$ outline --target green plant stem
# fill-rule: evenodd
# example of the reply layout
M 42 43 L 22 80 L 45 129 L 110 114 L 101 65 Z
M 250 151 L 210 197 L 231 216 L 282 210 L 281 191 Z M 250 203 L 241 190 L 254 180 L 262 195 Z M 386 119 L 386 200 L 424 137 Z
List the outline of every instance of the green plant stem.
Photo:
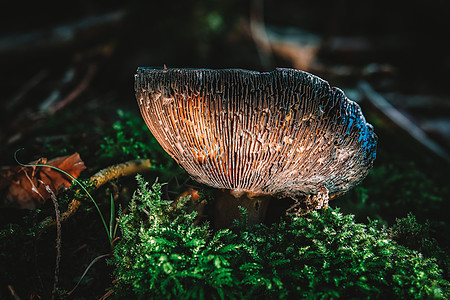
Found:
M 103 169 L 95 174 L 90 179 L 90 181 L 95 183 L 95 187 L 97 188 L 111 180 L 123 176 L 127 176 L 148 169 L 151 165 L 149 159 L 140 159 L 137 160 L 119 164 Z M 17 156 L 18 151 L 22 150 L 21 148 L 15 152 L 14 157 L 16 161 L 20 166 L 27 167 L 48 167 L 56 170 L 64 174 L 70 178 L 81 187 L 97 209 L 108 237 L 110 243 L 112 245 L 113 239 L 104 217 L 97 203 L 84 185 L 72 175 L 56 167 L 45 164 L 24 164 L 18 161 Z M 64 219 L 66 219 L 75 213 L 80 204 L 79 200 L 73 199 L 70 205 L 69 214 L 64 214 Z M 44 228 L 51 226 L 56 223 L 51 217 L 44 220 L 41 224 Z

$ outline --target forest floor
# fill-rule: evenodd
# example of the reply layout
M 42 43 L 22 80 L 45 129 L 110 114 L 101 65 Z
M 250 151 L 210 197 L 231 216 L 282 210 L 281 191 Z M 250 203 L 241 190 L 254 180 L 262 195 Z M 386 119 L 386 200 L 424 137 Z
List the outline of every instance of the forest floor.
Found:
M 370 174 L 359 186 L 330 203 L 330 207 L 338 207 L 346 214 L 354 214 L 357 222 L 367 223 L 369 218 L 391 227 L 398 218 L 405 218 L 411 211 L 419 224 L 426 224 L 428 238 L 437 243 L 444 253 L 448 253 L 450 244 L 448 220 L 450 187 L 448 181 L 450 143 L 450 101 L 444 81 L 450 73 L 450 61 L 434 37 L 418 43 L 414 36 L 401 28 L 388 35 L 350 31 L 350 24 L 343 25 L 337 33 L 325 27 L 294 19 L 285 22 L 279 7 L 267 0 L 265 13 L 260 12 L 256 0 L 248 7 L 241 7 L 235 3 L 203 9 L 204 2 L 195 0 L 189 8 L 183 5 L 163 8 L 179 18 L 175 21 L 166 20 L 167 13 L 148 21 L 144 12 L 150 8 L 138 1 L 127 8 L 115 3 L 109 11 L 95 5 L 87 14 L 83 8 L 58 16 L 50 23 L 40 22 L 38 26 L 22 25 L 0 32 L 1 91 L 0 118 L 0 165 L 7 167 L 32 162 L 44 157 L 49 160 L 78 152 L 86 167 L 78 177 L 85 182 L 98 171 L 123 162 L 149 158 L 153 167 L 142 173 L 149 182 L 164 182 L 163 199 L 172 200 L 189 188 L 201 188 L 161 149 L 142 121 L 134 95 L 134 72 L 140 66 L 239 68 L 269 71 L 277 67 L 302 68 L 342 88 L 349 98 L 358 102 L 369 123 L 373 124 L 379 139 L 377 158 Z M 50 200 L 39 203 L 34 211 L 12 208 L 3 203 L 7 191 L 3 183 L 0 213 L 0 258 L 9 277 L 0 276 L 0 298 L 19 296 L 25 298 L 39 299 L 49 297 L 54 286 L 56 252 L 55 248 L 56 232 L 54 225 L 42 231 L 39 225 L 44 219 L 55 214 L 54 203 Z M 106 256 L 111 254 L 113 245 L 108 238 L 97 210 L 88 199 L 81 197 L 80 209 L 61 224 L 62 243 L 57 287 L 59 295 L 66 295 L 79 283 L 73 295 L 79 298 L 102 297 L 114 285 L 113 266 L 107 263 Z M 138 184 L 133 175 L 112 180 L 92 193 L 104 214 L 110 219 L 112 196 L 116 211 L 127 207 Z M 57 196 L 61 212 L 65 211 L 80 189 L 73 188 Z M 448 255 L 443 253 L 441 267 L 444 271 L 444 278 L 449 279 Z M 319 9 L 310 5 L 301 13 L 305 16 Z M 330 8 L 321 13 L 337 22 Z M 31 11 L 27 16 L 34 21 Z

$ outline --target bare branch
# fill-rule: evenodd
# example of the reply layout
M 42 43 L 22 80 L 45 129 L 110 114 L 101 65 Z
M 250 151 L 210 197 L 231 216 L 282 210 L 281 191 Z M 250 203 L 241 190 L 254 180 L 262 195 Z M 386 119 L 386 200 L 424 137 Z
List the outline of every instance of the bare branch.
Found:
M 364 93 L 364 95 L 380 112 L 388 118 L 399 127 L 406 132 L 413 138 L 432 152 L 441 158 L 450 163 L 450 156 L 445 149 L 428 137 L 424 131 L 410 120 L 404 115 L 399 111 L 382 96 L 373 89 L 370 84 L 362 80 L 358 85 L 360 90 Z
M 96 188 L 97 188 L 114 179 L 121 177 L 127 176 L 148 170 L 151 166 L 150 159 L 139 159 L 111 166 L 107 168 L 101 170 L 92 176 L 89 181 L 94 182 Z M 69 205 L 68 210 L 64 212 L 61 216 L 61 222 L 66 220 L 76 213 L 82 202 L 77 199 L 73 199 Z M 53 226 L 57 223 L 53 218 L 50 217 L 41 222 L 41 227 L 46 228 Z

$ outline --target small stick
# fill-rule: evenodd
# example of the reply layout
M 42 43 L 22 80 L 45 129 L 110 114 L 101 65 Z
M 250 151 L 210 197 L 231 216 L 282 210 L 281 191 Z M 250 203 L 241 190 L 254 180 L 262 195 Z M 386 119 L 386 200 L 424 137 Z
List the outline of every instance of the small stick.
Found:
M 55 194 L 49 186 L 42 182 L 41 182 L 45 187 L 47 191 L 50 195 L 53 202 L 55 208 L 57 236 L 56 239 L 56 261 L 54 275 L 54 283 L 52 293 L 52 299 L 55 299 L 56 295 L 56 290 L 59 278 L 59 267 L 61 256 L 61 246 L 62 242 L 61 233 L 61 222 L 59 206 L 57 199 Z
M 257 47 L 256 48 L 262 64 L 265 68 L 269 68 L 273 65 L 272 48 L 265 26 L 264 19 L 263 14 L 264 16 L 264 4 L 262 0 L 254 0 L 251 2 L 250 23 L 250 32 L 251 36 L 255 43 Z
M 11 294 L 15 300 L 20 300 L 20 298 L 16 293 L 12 285 L 8 285 L 8 288 Z
M 95 187 L 97 188 L 112 180 L 120 177 L 127 176 L 141 172 L 146 170 L 150 168 L 151 164 L 149 159 L 140 159 L 136 160 L 130 161 L 123 163 L 117 164 L 101 170 L 92 176 L 89 180 L 95 183 Z
M 140 159 L 136 160 L 130 161 L 123 163 L 117 164 L 101 170 L 92 176 L 89 181 L 94 182 L 95 187 L 98 188 L 108 182 L 114 179 L 121 177 L 127 176 L 141 172 L 146 170 L 150 168 L 151 164 L 149 159 Z M 68 210 L 63 213 L 61 217 L 61 221 L 65 221 L 74 214 L 75 214 L 82 202 L 74 198 L 69 205 Z M 55 220 L 50 217 L 41 222 L 41 227 L 46 228 L 53 226 L 56 224 Z
M 5 59 L 11 57 L 22 57 L 26 54 L 38 54 L 44 52 L 49 53 L 54 53 L 58 49 L 70 49 L 76 45 L 88 42 L 99 38 L 104 35 L 107 28 L 115 28 L 121 25 L 127 14 L 125 10 L 118 10 L 112 12 L 80 19 L 70 23 L 60 24 L 52 28 L 46 29 L 40 29 L 34 30 L 20 34 L 9 35 L 0 37 L 0 58 Z
M 70 296 L 77 288 L 85 276 L 88 272 L 91 267 L 98 261 L 103 258 L 110 256 L 110 254 L 105 254 L 97 257 L 92 261 L 91 262 L 85 270 L 84 272 L 78 281 L 76 285 L 71 291 L 67 292 L 66 296 L 67 295 Z
M 50 108 L 49 108 L 48 112 L 52 115 L 70 103 L 77 98 L 80 94 L 84 92 L 94 77 L 94 75 L 96 72 L 97 68 L 95 64 L 90 64 L 92 65 L 89 65 L 88 69 L 84 77 L 81 81 L 75 88 L 72 92 L 59 102 L 58 102 Z
M 105 295 L 104 295 L 99 299 L 101 300 L 105 300 L 111 296 L 114 292 L 114 290 L 110 290 L 106 292 Z
M 370 102 L 382 113 L 399 127 L 410 135 L 414 139 L 425 147 L 448 163 L 450 162 L 450 154 L 442 147 L 437 143 L 428 137 L 424 131 L 399 111 L 382 96 L 373 89 L 370 84 L 364 81 L 361 81 L 358 86 L 359 88 Z
M 47 69 L 42 69 L 22 86 L 21 87 L 15 96 L 8 101 L 5 106 L 6 106 L 7 111 L 10 112 L 20 104 L 20 103 L 23 99 L 32 89 L 38 85 L 47 77 L 49 73 Z

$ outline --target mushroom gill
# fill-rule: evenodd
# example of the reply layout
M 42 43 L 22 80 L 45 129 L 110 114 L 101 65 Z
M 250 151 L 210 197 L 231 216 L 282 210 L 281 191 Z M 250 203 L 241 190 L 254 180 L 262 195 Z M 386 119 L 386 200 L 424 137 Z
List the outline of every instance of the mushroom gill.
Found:
M 228 191 L 237 199 L 293 198 L 301 202 L 309 209 L 327 207 L 329 197 L 341 194 L 360 182 L 367 174 L 375 159 L 377 138 L 371 125 L 367 123 L 358 104 L 346 98 L 340 89 L 330 87 L 327 82 L 306 72 L 290 69 L 277 69 L 271 72 L 263 73 L 238 69 L 219 70 L 201 69 L 169 69 L 139 68 L 135 77 L 136 97 L 143 117 L 150 130 L 165 150 L 197 181 L 212 187 Z

